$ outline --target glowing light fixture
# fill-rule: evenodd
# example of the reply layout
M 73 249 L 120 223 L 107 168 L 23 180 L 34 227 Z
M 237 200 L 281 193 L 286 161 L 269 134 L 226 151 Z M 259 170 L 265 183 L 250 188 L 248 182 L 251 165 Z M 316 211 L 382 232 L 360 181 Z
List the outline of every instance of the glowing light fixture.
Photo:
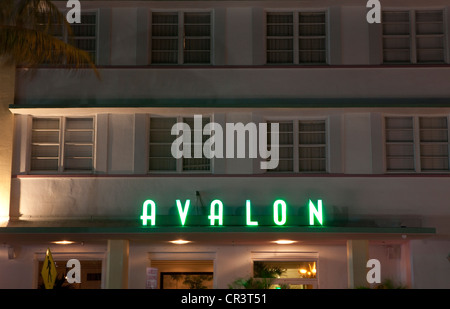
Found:
M 282 239 L 274 241 L 274 243 L 279 244 L 292 244 L 296 242 L 296 241 L 291 240 L 287 240 Z
M 170 241 L 171 243 L 180 245 L 182 244 L 186 244 L 192 242 L 190 241 L 179 239 L 177 240 Z
M 62 245 L 66 245 L 75 243 L 74 241 L 62 240 L 60 241 L 55 241 L 51 243 Z
M 316 262 L 313 262 L 312 265 L 309 263 L 308 264 L 309 270 L 305 269 L 307 268 L 302 268 L 298 269 L 298 274 L 299 274 L 301 278 L 315 278 L 316 276 L 317 271 L 316 266 Z

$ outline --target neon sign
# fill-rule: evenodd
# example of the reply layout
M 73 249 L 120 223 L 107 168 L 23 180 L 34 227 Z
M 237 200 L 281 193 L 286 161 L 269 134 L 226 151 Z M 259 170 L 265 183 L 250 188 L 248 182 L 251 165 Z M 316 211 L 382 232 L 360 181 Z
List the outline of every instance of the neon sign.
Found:
M 210 226 L 224 226 L 224 205 L 222 201 L 218 199 L 214 199 L 210 204 L 209 214 L 207 217 Z M 142 214 L 140 217 L 143 226 L 156 226 L 156 203 L 152 200 L 148 199 L 143 204 Z M 273 202 L 273 225 L 280 226 L 286 225 L 287 219 L 287 203 L 283 200 L 279 199 Z M 318 200 L 315 204 L 311 199 L 308 203 L 309 219 L 309 226 L 319 225 L 323 225 L 323 213 L 322 200 Z M 190 201 L 188 198 L 184 203 L 177 198 L 176 203 L 179 219 L 181 226 L 185 226 L 187 221 L 188 213 L 190 205 Z M 242 225 L 251 226 L 259 226 L 259 221 L 252 217 L 251 201 L 246 199 L 245 206 L 245 218 L 242 223 Z

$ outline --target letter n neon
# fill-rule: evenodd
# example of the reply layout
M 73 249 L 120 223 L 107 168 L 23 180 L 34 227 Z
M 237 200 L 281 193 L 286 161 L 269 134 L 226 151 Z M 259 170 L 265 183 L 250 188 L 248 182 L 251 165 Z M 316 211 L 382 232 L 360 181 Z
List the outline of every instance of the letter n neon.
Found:
M 318 208 L 316 209 L 312 201 L 310 199 L 309 202 L 310 225 L 314 225 L 314 217 L 316 217 L 316 218 L 320 224 L 321 225 L 323 225 L 322 200 L 318 200 Z

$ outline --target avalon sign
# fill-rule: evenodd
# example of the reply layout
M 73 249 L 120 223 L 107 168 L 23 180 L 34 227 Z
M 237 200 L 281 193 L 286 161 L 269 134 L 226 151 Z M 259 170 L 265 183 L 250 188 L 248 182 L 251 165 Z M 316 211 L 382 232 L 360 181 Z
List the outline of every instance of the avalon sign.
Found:
M 221 200 L 215 199 L 210 204 L 210 211 L 208 216 L 209 226 L 223 226 L 224 222 L 224 206 Z M 148 199 L 143 204 L 142 216 L 141 214 L 140 218 L 142 221 L 142 225 L 146 226 L 149 224 L 152 226 L 156 226 L 156 203 L 152 200 Z M 287 221 L 287 205 L 284 200 L 278 199 L 273 204 L 273 224 L 277 226 L 284 226 Z M 317 200 L 316 206 L 310 199 L 308 204 L 309 216 L 309 225 L 312 226 L 317 223 L 323 226 L 323 215 L 322 200 Z M 176 202 L 178 214 L 181 226 L 185 226 L 191 201 L 188 198 L 184 203 L 177 198 Z M 252 217 L 251 201 L 246 199 L 245 208 L 245 222 L 242 222 L 242 225 L 251 226 L 258 226 L 259 222 Z

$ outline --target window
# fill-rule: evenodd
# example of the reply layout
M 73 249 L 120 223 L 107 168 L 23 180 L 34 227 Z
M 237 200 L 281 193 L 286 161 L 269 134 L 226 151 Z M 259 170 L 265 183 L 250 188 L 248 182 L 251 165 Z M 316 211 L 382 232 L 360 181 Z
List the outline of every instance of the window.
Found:
M 175 137 L 171 133 L 172 126 L 176 124 L 178 118 L 164 118 L 152 117 L 150 121 L 150 134 L 149 157 L 149 171 L 177 171 L 177 159 L 172 156 L 171 151 L 172 143 Z
M 54 28 L 49 30 L 50 33 L 61 40 L 89 53 L 93 62 L 96 63 L 97 55 L 97 16 L 95 12 L 85 12 L 81 14 L 81 23 L 75 23 L 70 25 L 72 31 L 72 35 L 70 38 L 68 33 L 63 30 L 64 29 L 62 25 L 55 24 Z M 63 63 L 68 61 L 63 59 Z M 40 24 L 43 28 L 44 23 Z
M 151 260 L 151 267 L 157 272 L 156 281 L 156 286 L 153 288 L 166 289 L 213 289 L 214 263 L 213 260 Z
M 202 143 L 200 144 L 196 143 L 194 136 L 196 131 L 195 131 L 194 117 L 150 117 L 149 158 L 149 171 L 171 171 L 175 172 L 188 171 L 210 171 L 211 160 L 203 156 L 203 143 L 210 137 L 207 135 L 202 135 L 203 131 L 199 132 L 202 136 Z M 190 129 L 191 139 L 191 158 L 184 158 L 176 159 L 172 154 L 171 147 L 177 136 L 171 134 L 171 128 L 178 122 L 182 122 L 188 125 Z M 202 152 L 202 158 L 194 158 L 194 150 L 195 146 L 201 146 Z M 203 130 L 204 126 L 211 121 L 208 117 L 202 117 L 201 130 Z
M 386 151 L 386 165 L 388 171 L 393 171 L 397 170 L 404 171 L 414 171 L 414 140 L 413 117 L 390 117 L 385 119 Z
M 282 288 L 297 289 L 310 289 L 317 288 L 317 278 L 318 274 L 317 267 L 317 260 L 305 260 L 303 261 L 254 261 L 253 266 L 253 277 L 258 280 L 252 281 L 257 284 L 254 288 L 261 288 L 262 283 L 264 288 L 278 289 Z
M 448 119 L 445 117 L 385 117 L 385 132 L 386 170 L 389 172 L 422 172 L 445 171 L 449 171 L 449 154 L 448 131 Z
M 295 13 L 277 12 L 268 12 L 266 16 L 266 34 L 267 38 L 266 42 L 267 56 L 266 60 L 268 64 L 327 64 L 326 34 L 326 16 L 324 12 L 299 12 Z
M 432 10 L 428 11 L 387 11 L 383 12 L 383 63 L 442 63 L 445 61 L 444 34 L 444 19 L 442 10 Z
M 152 12 L 152 19 L 151 42 L 151 64 L 211 64 L 211 16 L 210 12 Z
M 96 21 L 97 17 L 95 13 L 83 13 L 81 16 L 81 23 L 71 25 L 73 33 L 73 38 L 72 44 L 76 47 L 85 51 L 89 53 L 93 62 L 96 63 L 97 53 L 97 28 Z
M 325 121 L 299 121 L 299 170 L 307 172 L 326 171 L 326 150 Z
M 30 170 L 42 172 L 86 171 L 93 171 L 94 139 L 94 121 L 92 117 L 80 118 L 70 117 L 72 118 L 33 118 L 32 122 L 31 153 L 31 159 Z
M 213 272 L 160 272 L 160 289 L 213 289 Z
M 202 117 L 202 122 L 201 127 L 199 131 L 196 130 L 194 123 L 194 117 L 188 118 L 183 118 L 183 122 L 189 125 L 191 129 L 191 158 L 183 158 L 182 163 L 182 167 L 183 171 L 210 171 L 210 159 L 205 158 L 203 154 L 203 145 L 210 137 L 210 136 L 202 134 L 204 126 L 210 122 L 210 119 L 206 117 Z M 194 149 L 197 145 L 202 151 L 202 158 L 194 158 Z M 195 133 L 200 134 L 202 137 L 201 144 L 196 141 L 194 137 Z
M 279 164 L 277 168 L 269 171 L 286 172 L 326 172 L 326 153 L 327 149 L 326 144 L 326 125 L 325 120 L 302 120 L 300 121 L 271 121 L 279 124 Z M 268 128 L 268 144 L 270 144 L 270 121 Z

